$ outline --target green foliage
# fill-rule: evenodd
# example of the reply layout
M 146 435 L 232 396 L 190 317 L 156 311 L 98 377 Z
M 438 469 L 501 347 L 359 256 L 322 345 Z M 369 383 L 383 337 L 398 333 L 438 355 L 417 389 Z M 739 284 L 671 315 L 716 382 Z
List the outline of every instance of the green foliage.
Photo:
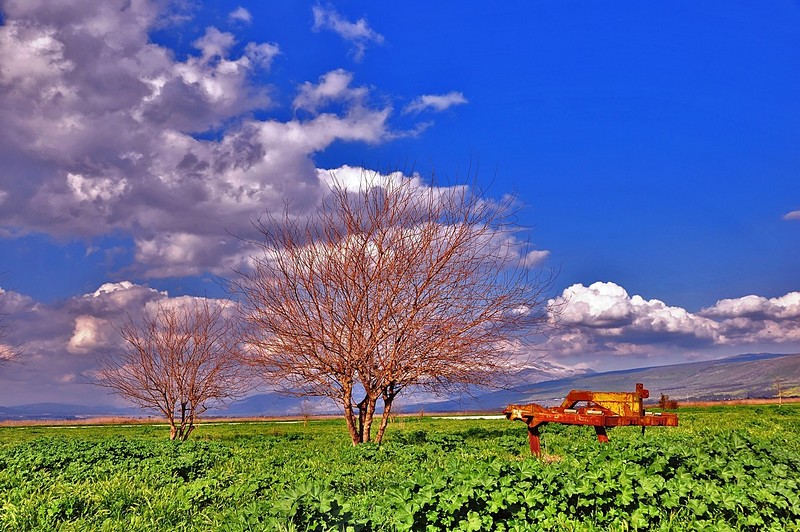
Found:
M 268 423 L 200 425 L 196 439 L 179 444 L 154 437 L 157 430 L 146 426 L 93 427 L 78 431 L 67 427 L 0 427 L 0 530 L 267 530 L 290 531 L 492 530 L 503 531 L 544 530 L 800 530 L 800 405 L 773 407 L 745 407 L 704 409 L 682 408 L 680 428 L 651 428 L 643 437 L 635 427 L 611 430 L 609 444 L 598 444 L 590 428 L 549 425 L 542 431 L 547 460 L 529 457 L 524 425 L 503 420 L 463 420 L 400 418 L 394 422 L 383 445 L 352 446 L 339 420 L 310 421 L 309 425 Z
M 589 523 L 602 529 L 666 529 L 679 522 L 691 527 L 719 529 L 722 523 L 733 529 L 758 529 L 769 523 L 800 524 L 800 499 L 797 494 L 800 480 L 800 457 L 784 447 L 761 441 L 741 431 L 707 436 L 702 447 L 696 438 L 660 438 L 628 439 L 607 445 L 582 445 L 568 458 L 548 464 L 533 460 L 511 462 L 503 459 L 467 464 L 456 462 L 441 469 L 421 472 L 387 494 L 388 508 L 383 514 L 393 516 L 389 524 L 398 529 L 429 530 L 470 530 L 557 529 L 570 523 Z

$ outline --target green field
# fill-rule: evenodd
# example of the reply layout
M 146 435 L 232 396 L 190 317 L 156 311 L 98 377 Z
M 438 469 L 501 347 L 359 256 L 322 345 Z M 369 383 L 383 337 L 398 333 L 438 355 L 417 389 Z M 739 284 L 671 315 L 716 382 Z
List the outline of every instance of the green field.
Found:
M 203 424 L 185 444 L 167 441 L 167 429 L 161 426 L 0 427 L 0 526 L 5 530 L 521 530 L 800 530 L 800 404 L 788 405 L 694 408 L 679 409 L 681 427 L 649 429 L 643 437 L 637 427 L 609 430 L 610 444 L 597 444 L 592 428 L 549 425 L 543 430 L 544 461 L 528 456 L 525 424 L 503 420 L 462 420 L 409 417 L 392 420 L 384 445 L 352 447 L 342 420 L 313 420 L 307 423 Z

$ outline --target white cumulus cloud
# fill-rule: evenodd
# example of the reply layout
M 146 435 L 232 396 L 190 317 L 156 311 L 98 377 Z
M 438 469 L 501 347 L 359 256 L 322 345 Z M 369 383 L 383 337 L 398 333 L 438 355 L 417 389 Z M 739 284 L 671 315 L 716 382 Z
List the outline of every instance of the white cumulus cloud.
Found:
M 587 287 L 581 284 L 571 286 L 549 302 L 552 320 L 561 329 L 546 341 L 546 347 L 553 355 L 569 357 L 607 355 L 638 357 L 644 359 L 669 356 L 673 362 L 690 357 L 701 358 L 720 353 L 736 354 L 753 346 L 780 350 L 800 348 L 800 293 L 794 292 L 771 299 L 753 295 L 735 299 L 725 299 L 696 313 L 655 299 L 647 300 L 637 294 L 632 296 L 622 287 L 612 282 L 596 282 Z
M 452 91 L 446 94 L 438 95 L 421 95 L 404 108 L 405 113 L 419 112 L 430 109 L 439 112 L 446 110 L 453 106 L 465 104 L 469 102 L 461 92 Z
M 345 40 L 351 43 L 353 56 L 356 61 L 360 61 L 363 59 L 367 46 L 371 44 L 382 44 L 384 41 L 384 37 L 372 29 L 364 18 L 359 19 L 355 22 L 351 22 L 344 18 L 336 11 L 332 8 L 324 8 L 318 5 L 313 8 L 314 23 L 313 28 L 316 31 L 323 29 L 329 30 L 335 33 Z
M 164 3 L 147 0 L 47 4 L 17 0 L 3 3 L 4 24 L 0 28 L 0 124 L 0 201 L 0 235 L 21 235 L 38 231 L 59 238 L 90 238 L 113 233 L 128 236 L 135 244 L 136 263 L 130 267 L 141 277 L 190 275 L 201 272 L 230 272 L 229 267 L 242 264 L 249 252 L 245 239 L 256 236 L 250 223 L 265 212 L 281 212 L 287 201 L 300 212 L 321 198 L 326 191 L 313 157 L 339 140 L 377 144 L 398 137 L 389 124 L 391 104 L 369 105 L 371 88 L 357 85 L 354 74 L 339 69 L 321 75 L 318 80 L 299 84 L 293 106 L 306 112 L 302 118 L 278 119 L 267 114 L 276 105 L 263 78 L 281 49 L 271 42 L 243 42 L 233 33 L 209 26 L 193 43 L 194 51 L 184 56 L 150 40 L 150 31 L 171 19 Z M 351 24 L 334 11 L 317 8 L 318 29 L 330 29 L 363 46 L 382 40 L 363 20 Z M 244 9 L 232 11 L 233 19 L 243 21 L 249 16 Z
M 581 351 L 586 353 L 601 352 L 619 355 L 638 354 L 654 345 L 695 346 L 710 346 L 719 340 L 719 324 L 707 318 L 693 314 L 682 308 L 670 306 L 659 300 L 646 300 L 638 295 L 630 296 L 624 288 L 612 282 L 596 282 L 587 287 L 581 284 L 571 286 L 549 302 L 555 321 L 566 330 L 566 335 L 551 341 L 551 346 L 555 353 L 571 355 Z
M 354 75 L 341 69 L 337 69 L 321 76 L 318 84 L 304 83 L 299 89 L 293 104 L 295 110 L 303 109 L 315 114 L 319 108 L 331 102 L 348 102 L 360 104 L 368 93 L 367 87 L 350 87 Z
M 77 354 L 91 352 L 92 350 L 106 345 L 110 338 L 113 329 L 106 320 L 93 317 L 89 315 L 80 315 L 75 318 L 75 324 L 73 333 L 69 340 L 66 350 L 72 353 Z
M 193 42 L 193 46 L 202 52 L 202 60 L 206 62 L 214 58 L 222 58 L 227 56 L 230 49 L 236 42 L 233 34 L 226 32 L 222 32 L 214 27 L 209 27 L 203 36 Z
M 719 300 L 715 305 L 701 310 L 701 315 L 717 318 L 734 318 L 741 317 L 783 320 L 792 319 L 790 320 L 800 319 L 800 292 L 791 292 L 780 297 L 770 298 L 754 295 L 749 295 L 737 298 Z
M 237 21 L 247 23 L 252 23 L 252 16 L 250 12 L 245 8 L 240 6 L 228 15 L 229 20 L 233 21 Z
M 588 287 L 578 284 L 572 286 L 564 290 L 561 296 L 551 301 L 552 306 L 561 307 L 560 321 L 565 325 L 604 328 L 617 327 L 632 323 L 633 309 L 630 298 L 624 288 L 613 283 L 596 282 Z

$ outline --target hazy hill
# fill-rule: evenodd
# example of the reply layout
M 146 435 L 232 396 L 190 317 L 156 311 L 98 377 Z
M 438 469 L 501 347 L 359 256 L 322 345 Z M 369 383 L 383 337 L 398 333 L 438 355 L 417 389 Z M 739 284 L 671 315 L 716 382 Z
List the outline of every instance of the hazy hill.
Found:
M 607 391 L 633 391 L 636 383 L 641 381 L 650 392 L 651 399 L 658 399 L 662 393 L 678 400 L 719 400 L 776 397 L 780 389 L 783 396 L 800 396 L 800 354 L 745 354 L 718 360 L 590 374 L 536 383 L 519 385 L 506 390 L 488 393 L 472 398 L 435 402 L 416 406 L 432 411 L 483 410 L 500 410 L 508 404 L 524 404 L 535 402 L 544 405 L 558 404 L 571 389 Z
M 744 354 L 719 360 L 599 373 L 591 372 L 562 376 L 569 371 L 559 366 L 541 363 L 520 373 L 516 381 L 525 383 L 500 391 L 476 393 L 446 400 L 431 398 L 402 397 L 397 400 L 396 411 L 403 412 L 501 411 L 508 403 L 523 404 L 533 402 L 548 405 L 560 403 L 571 389 L 583 389 L 605 391 L 633 391 L 636 382 L 643 382 L 653 398 L 657 400 L 662 392 L 677 400 L 719 400 L 777 396 L 779 382 L 784 396 L 800 396 L 800 354 L 783 355 L 771 354 Z M 304 412 L 317 414 L 338 412 L 336 406 L 327 400 L 286 398 L 275 394 L 264 394 L 253 396 L 237 403 L 218 414 L 235 416 L 300 414 Z
M 636 382 L 642 382 L 650 392 L 651 398 L 657 400 L 662 392 L 679 401 L 694 400 L 716 400 L 775 397 L 781 392 L 784 397 L 800 396 L 800 354 L 762 354 L 741 355 L 718 360 L 599 373 L 589 372 L 578 374 L 567 368 L 543 360 L 517 374 L 515 382 L 521 383 L 500 391 L 480 392 L 446 400 L 420 396 L 398 398 L 396 408 L 398 412 L 500 411 L 508 404 L 523 404 L 534 402 L 546 405 L 558 404 L 571 389 L 582 389 L 604 391 L 633 391 Z M 338 413 L 337 407 L 329 400 L 313 398 L 305 399 L 282 396 L 277 394 L 257 394 L 237 402 L 224 409 L 209 411 L 208 415 L 231 416 L 253 416 L 312 415 Z M 87 406 L 52 403 L 43 403 L 0 408 L 0 419 L 76 419 L 105 416 L 140 416 L 141 412 L 133 408 L 120 408 L 109 406 Z
M 81 419 L 103 417 L 134 417 L 144 415 L 137 408 L 122 408 L 111 406 L 90 406 L 56 403 L 36 403 L 9 407 L 0 406 L 0 420 L 48 420 Z

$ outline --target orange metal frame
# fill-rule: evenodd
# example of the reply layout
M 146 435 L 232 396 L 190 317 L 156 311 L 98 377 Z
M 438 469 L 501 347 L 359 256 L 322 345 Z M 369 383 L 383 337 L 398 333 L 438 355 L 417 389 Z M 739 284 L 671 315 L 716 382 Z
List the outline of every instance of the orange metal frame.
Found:
M 531 454 L 541 455 L 540 442 L 540 427 L 551 422 L 574 425 L 594 426 L 599 442 L 608 442 L 607 428 L 622 426 L 641 426 L 643 433 L 646 426 L 678 426 L 677 414 L 645 412 L 642 400 L 649 397 L 649 391 L 645 389 L 641 383 L 636 383 L 636 392 L 597 392 L 578 390 L 572 390 L 559 407 L 546 408 L 534 403 L 526 405 L 508 405 L 502 413 L 510 420 L 520 419 L 527 424 Z

